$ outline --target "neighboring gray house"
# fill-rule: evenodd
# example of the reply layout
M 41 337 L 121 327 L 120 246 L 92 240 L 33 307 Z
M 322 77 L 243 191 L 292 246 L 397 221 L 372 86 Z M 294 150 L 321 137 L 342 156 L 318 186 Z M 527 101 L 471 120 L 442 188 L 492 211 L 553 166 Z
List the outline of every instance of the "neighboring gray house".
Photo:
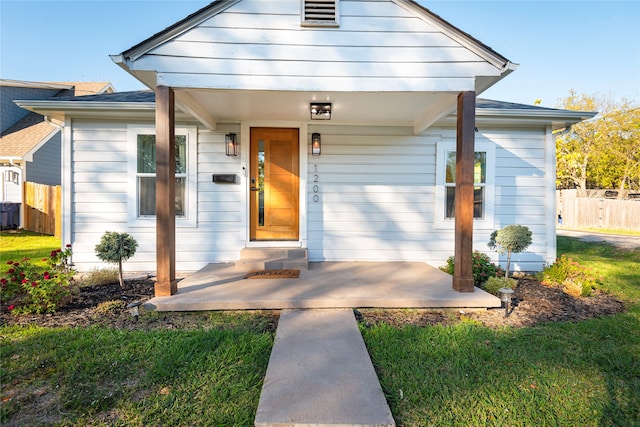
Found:
M 41 100 L 64 96 L 79 96 L 114 92 L 113 86 L 105 82 L 73 82 L 57 83 L 35 82 L 0 79 L 0 164 L 1 202 L 6 203 L 21 203 L 23 195 L 22 185 L 26 181 L 53 186 L 61 185 L 61 124 L 42 115 L 25 110 L 15 104 L 14 100 Z M 19 220 L 19 215 L 14 221 Z M 15 224 L 20 225 L 21 221 Z
M 454 253 L 468 271 L 453 276 L 455 290 L 473 291 L 470 263 L 472 248 L 489 253 L 494 261 L 503 261 L 486 247 L 492 230 L 519 223 L 533 230 L 533 243 L 526 253 L 514 255 L 513 263 L 519 270 L 538 270 L 555 259 L 555 144 L 552 131 L 592 116 L 593 114 L 477 99 L 475 97 L 517 68 L 511 61 L 411 0 L 266 1 L 219 0 L 111 59 L 153 91 L 120 93 L 42 101 L 19 101 L 20 106 L 64 122 L 63 157 L 63 242 L 73 244 L 75 265 L 82 272 L 101 265 L 93 249 L 106 229 L 132 233 L 140 244 L 136 256 L 124 265 L 131 271 L 158 271 L 157 296 L 175 293 L 174 271 L 193 271 L 213 262 L 237 261 L 246 247 L 305 247 L 310 261 L 422 261 L 439 267 Z M 160 153 L 176 162 L 172 172 L 172 161 L 160 162 Z

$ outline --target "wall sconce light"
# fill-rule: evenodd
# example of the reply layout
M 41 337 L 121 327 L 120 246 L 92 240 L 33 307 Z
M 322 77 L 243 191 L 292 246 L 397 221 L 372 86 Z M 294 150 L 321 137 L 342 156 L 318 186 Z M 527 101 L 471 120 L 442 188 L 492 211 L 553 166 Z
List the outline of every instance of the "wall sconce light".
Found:
M 330 103 L 310 103 L 310 114 L 311 120 L 330 120 L 331 116 L 332 104 Z
M 4 173 L 4 178 L 5 182 L 12 182 L 16 184 L 18 183 L 19 174 L 16 172 L 12 170 L 5 170 Z
M 238 146 L 237 142 L 236 135 L 235 133 L 229 133 L 231 134 L 226 134 L 225 139 L 226 155 L 229 156 L 237 156 L 238 154 Z
M 126 307 L 130 312 L 131 316 L 134 317 L 135 321 L 138 321 L 138 318 L 140 313 L 139 308 L 142 304 L 142 302 L 137 301 L 139 302 L 134 302 L 127 305 Z
M 320 156 L 321 152 L 321 137 L 320 133 L 312 133 L 311 141 L 312 151 L 312 155 L 315 156 Z

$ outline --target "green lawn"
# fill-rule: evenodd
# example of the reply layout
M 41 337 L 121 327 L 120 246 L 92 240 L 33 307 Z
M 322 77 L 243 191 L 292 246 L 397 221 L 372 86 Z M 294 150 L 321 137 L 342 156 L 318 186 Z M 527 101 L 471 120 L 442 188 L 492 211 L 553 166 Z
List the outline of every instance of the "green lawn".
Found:
M 1 424 L 11 421 L 15 425 L 114 426 L 252 425 L 273 341 L 272 333 L 265 330 L 265 320 L 257 316 L 218 313 L 210 313 L 211 329 L 146 331 L 135 331 L 102 327 L 75 328 L 5 327 L 0 329 L 0 350 L 2 390 Z M 30 413 L 26 414 L 21 408 L 30 407 Z M 36 399 L 41 402 L 37 405 L 29 405 Z M 41 413 L 33 413 L 34 407 Z
M 604 279 L 604 288 L 630 303 L 628 313 L 577 323 L 552 323 L 534 327 L 491 329 L 467 320 L 450 326 L 394 327 L 382 324 L 361 329 L 398 426 L 640 426 L 640 251 L 620 251 L 606 245 L 581 242 L 570 238 L 559 238 L 559 253 L 566 253 L 587 266 L 595 268 Z M 133 331 L 103 327 L 77 328 L 0 327 L 0 377 L 2 384 L 1 422 L 15 425 L 134 426 L 159 425 L 252 425 L 274 336 L 259 314 L 208 313 L 209 327 L 192 330 Z M 39 413 L 25 419 L 23 408 L 37 400 Z
M 29 258 L 32 264 L 44 267 L 48 263 L 41 260 L 48 257 L 52 251 L 61 248 L 61 243 L 60 239 L 50 236 L 27 231 L 15 232 L 0 232 L 0 273 L 4 272 L 9 268 L 6 261 L 19 261 L 25 258 Z
M 604 280 L 604 288 L 629 303 L 629 312 L 619 315 L 577 323 L 559 323 L 519 329 L 507 328 L 493 330 L 471 322 L 463 322 L 450 326 L 438 326 L 393 328 L 385 324 L 361 329 L 398 426 L 465 426 L 488 425 L 519 426 L 640 426 L 640 250 L 630 251 L 618 250 L 608 245 L 588 243 L 569 238 L 559 238 L 559 251 L 598 271 Z

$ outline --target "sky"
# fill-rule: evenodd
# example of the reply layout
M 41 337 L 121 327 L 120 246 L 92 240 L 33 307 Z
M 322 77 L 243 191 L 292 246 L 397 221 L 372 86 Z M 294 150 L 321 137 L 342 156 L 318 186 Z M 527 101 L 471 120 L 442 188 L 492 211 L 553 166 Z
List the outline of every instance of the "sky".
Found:
M 579 94 L 603 96 L 616 100 L 626 99 L 635 103 L 640 102 L 640 0 L 615 1 L 525 0 L 467 1 L 457 0 L 437 1 L 419 0 L 420 4 L 490 47 L 519 66 L 517 70 L 482 94 L 483 98 L 530 104 L 540 99 L 542 106 L 556 107 L 572 90 Z M 145 89 L 143 85 L 112 62 L 109 56 L 120 53 L 209 4 L 213 0 L 102 0 L 64 1 L 0 0 L 0 78 L 33 81 L 110 81 L 117 91 Z

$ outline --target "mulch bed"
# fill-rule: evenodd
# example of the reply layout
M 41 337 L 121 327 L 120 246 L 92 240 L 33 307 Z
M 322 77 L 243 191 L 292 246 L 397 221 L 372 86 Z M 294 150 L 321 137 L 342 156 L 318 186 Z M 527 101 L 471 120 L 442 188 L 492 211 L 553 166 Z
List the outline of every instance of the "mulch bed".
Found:
M 503 309 L 482 310 L 438 309 L 397 310 L 363 309 L 355 311 L 359 320 L 368 325 L 383 322 L 396 326 L 413 325 L 418 326 L 453 323 L 463 318 L 470 318 L 490 327 L 500 327 L 506 325 L 514 327 L 524 327 L 546 322 L 575 322 L 597 317 L 612 315 L 626 310 L 624 303 L 609 295 L 598 293 L 591 297 L 576 298 L 563 293 L 560 289 L 545 287 L 531 277 L 520 278 L 514 296 L 520 300 L 519 305 L 505 318 Z M 127 304 L 134 301 L 145 301 L 153 297 L 153 279 L 127 281 L 124 290 L 118 283 L 82 288 L 77 295 L 55 314 L 18 316 L 7 313 L 4 306 L 0 318 L 0 324 L 7 325 L 38 325 L 50 327 L 59 326 L 76 326 L 83 327 L 98 325 L 129 329 L 188 329 L 206 326 L 209 321 L 204 312 L 169 312 L 153 316 L 144 316 L 143 312 L 139 322 L 135 322 L 126 308 Z M 272 318 L 273 328 L 277 323 L 278 311 L 261 312 Z

